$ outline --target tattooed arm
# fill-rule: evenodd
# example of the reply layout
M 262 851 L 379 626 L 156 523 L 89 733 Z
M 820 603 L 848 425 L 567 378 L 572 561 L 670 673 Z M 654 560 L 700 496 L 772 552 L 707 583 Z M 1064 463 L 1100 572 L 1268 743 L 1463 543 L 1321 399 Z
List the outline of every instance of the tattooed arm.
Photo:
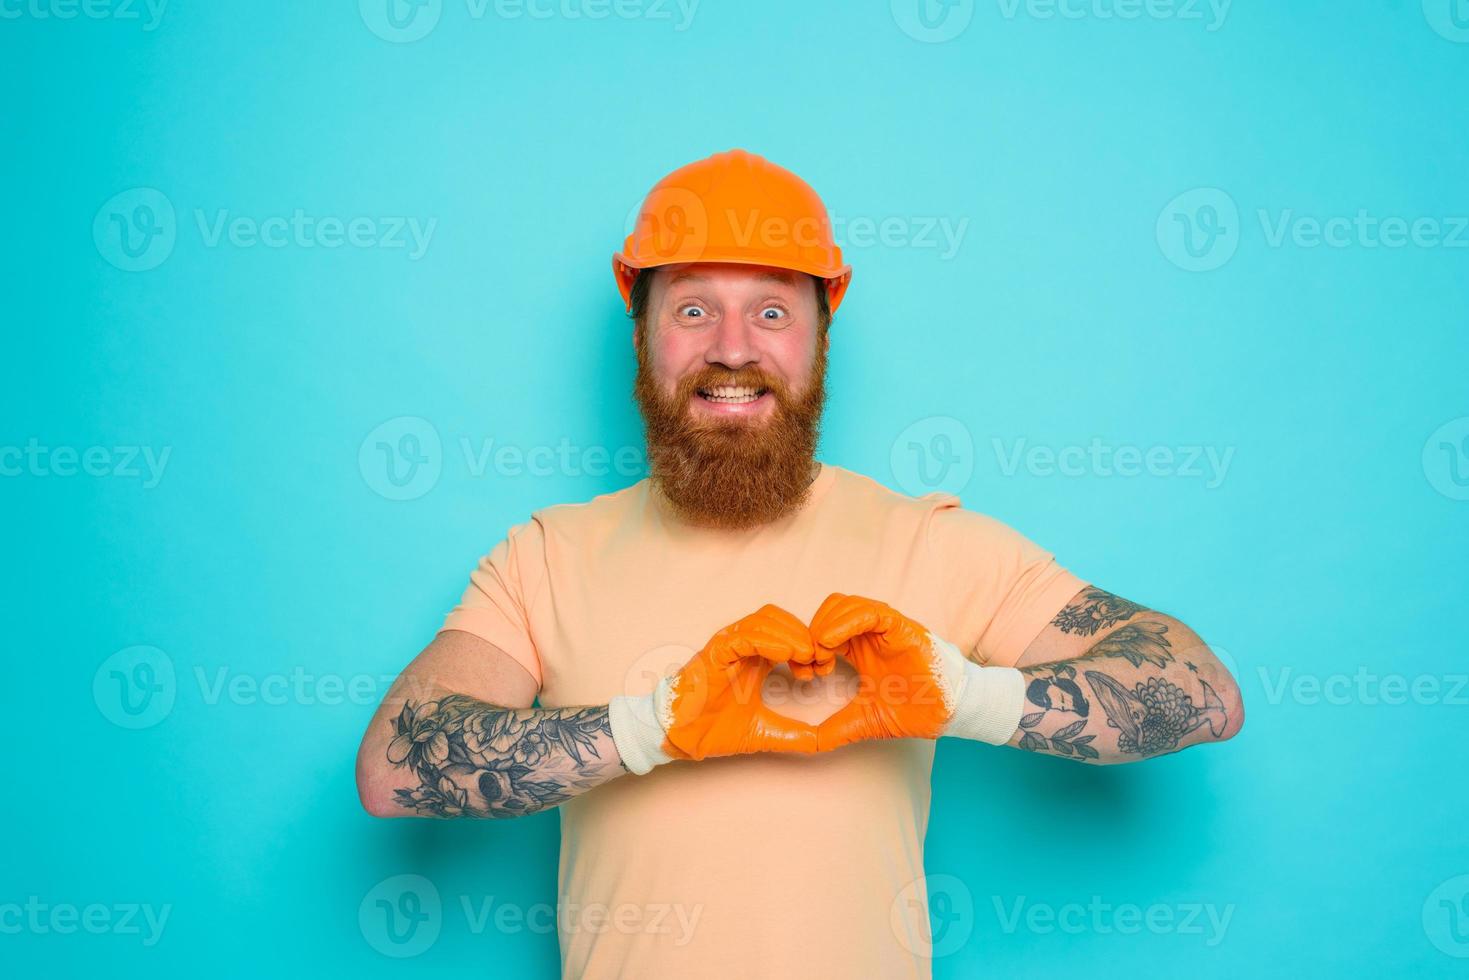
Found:
M 1180 621 L 1090 586 L 1080 591 L 1031 644 L 1016 664 L 1025 679 L 1026 703 L 1019 727 L 1008 743 L 1015 747 L 1097 764 L 1131 762 L 1176 751 L 1194 744 L 1231 738 L 1243 725 L 1244 711 L 1237 682 L 1198 636 Z
M 357 754 L 357 785 L 364 809 L 376 816 L 491 817 L 522 816 L 550 808 L 626 772 L 612 739 L 607 706 L 549 709 L 533 709 L 536 681 L 510 657 L 480 638 L 458 631 L 441 632 L 400 676 L 376 712 Z

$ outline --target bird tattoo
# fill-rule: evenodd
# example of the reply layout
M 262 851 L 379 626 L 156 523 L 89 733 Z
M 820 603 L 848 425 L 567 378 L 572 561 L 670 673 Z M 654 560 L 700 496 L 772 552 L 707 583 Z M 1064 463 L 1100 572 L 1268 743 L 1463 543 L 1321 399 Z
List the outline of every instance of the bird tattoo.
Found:
M 1108 726 L 1120 730 L 1118 751 L 1146 756 L 1174 750 L 1184 736 L 1207 724 L 1216 739 L 1222 735 L 1227 719 L 1223 703 L 1208 683 L 1200 679 L 1203 689 L 1203 706 L 1196 706 L 1185 691 L 1164 678 L 1152 677 L 1137 683 L 1131 692 L 1111 676 L 1097 671 L 1085 671 L 1084 675 L 1108 719 Z

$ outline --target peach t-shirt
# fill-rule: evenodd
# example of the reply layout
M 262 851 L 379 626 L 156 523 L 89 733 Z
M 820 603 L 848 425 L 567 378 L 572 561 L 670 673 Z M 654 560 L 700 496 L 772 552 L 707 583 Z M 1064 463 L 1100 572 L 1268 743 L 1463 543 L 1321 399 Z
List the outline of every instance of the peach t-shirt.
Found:
M 770 602 L 807 621 L 831 591 L 879 598 L 949 640 L 980 663 L 1013 665 L 1031 640 L 1084 584 L 1036 544 L 994 519 L 963 509 L 949 493 L 910 498 L 849 470 L 824 464 L 801 510 L 750 532 L 711 531 L 680 523 L 648 480 L 584 503 L 547 507 L 512 529 L 472 573 L 470 586 L 442 627 L 477 634 L 515 659 L 539 682 L 541 707 L 602 705 L 618 694 L 646 694 L 662 674 L 681 667 L 717 630 Z M 766 980 L 872 977 L 929 978 L 922 844 L 928 818 L 933 741 L 908 739 L 860 743 L 817 755 L 761 754 L 665 764 L 645 776 L 624 775 L 562 804 L 558 924 L 563 976 L 579 978 L 758 978 Z

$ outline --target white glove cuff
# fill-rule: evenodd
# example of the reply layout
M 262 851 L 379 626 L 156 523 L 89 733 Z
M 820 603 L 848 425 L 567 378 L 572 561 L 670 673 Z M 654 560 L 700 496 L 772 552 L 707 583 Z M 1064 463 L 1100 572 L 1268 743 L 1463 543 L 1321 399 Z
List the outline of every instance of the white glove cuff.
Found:
M 1024 707 L 1025 682 L 1022 673 L 1014 667 L 982 666 L 964 658 L 956 646 L 930 633 L 931 640 L 942 665 L 943 677 L 954 697 L 954 710 L 943 735 L 975 740 L 997 745 L 1006 744 L 1018 728 Z
M 609 703 L 609 727 L 621 760 L 628 770 L 637 775 L 645 774 L 658 765 L 672 761 L 672 757 L 663 751 L 662 746 L 666 733 L 659 721 L 656 695 L 664 692 L 669 680 L 665 678 L 654 693 L 640 696 L 616 696 Z

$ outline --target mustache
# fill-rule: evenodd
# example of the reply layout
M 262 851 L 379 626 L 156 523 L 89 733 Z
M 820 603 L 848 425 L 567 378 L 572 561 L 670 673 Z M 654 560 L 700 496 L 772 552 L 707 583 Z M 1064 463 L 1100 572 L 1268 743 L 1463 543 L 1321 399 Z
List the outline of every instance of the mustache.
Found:
M 723 386 L 749 387 L 767 390 L 783 402 L 788 401 L 789 389 L 784 382 L 760 369 L 753 367 L 735 369 L 708 367 L 682 379 L 677 387 L 677 397 L 680 403 L 685 402 L 699 390 Z

